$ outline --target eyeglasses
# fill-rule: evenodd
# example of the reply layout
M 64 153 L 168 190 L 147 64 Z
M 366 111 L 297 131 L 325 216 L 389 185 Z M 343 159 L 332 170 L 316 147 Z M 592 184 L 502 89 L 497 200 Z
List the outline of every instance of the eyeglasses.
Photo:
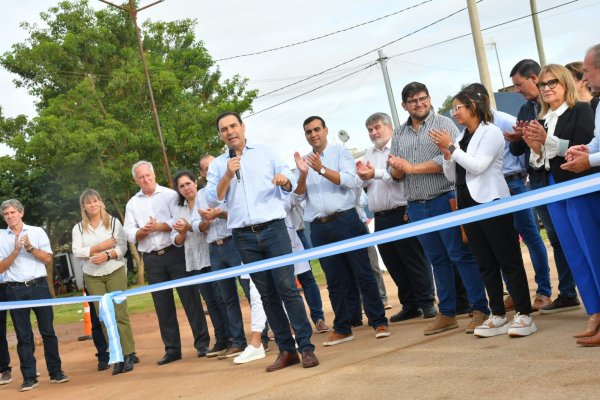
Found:
M 559 80 L 557 79 L 553 79 L 546 82 L 539 81 L 536 85 L 540 91 L 547 87 L 548 89 L 552 89 L 556 88 L 556 87 L 559 82 Z
M 460 109 L 462 107 L 466 107 L 466 105 L 464 104 L 459 104 L 452 106 L 451 111 L 453 114 L 457 113 Z
M 420 102 L 420 103 L 425 104 L 426 104 L 429 98 L 429 96 L 424 96 L 414 99 L 410 99 L 406 101 L 406 103 L 413 106 Z

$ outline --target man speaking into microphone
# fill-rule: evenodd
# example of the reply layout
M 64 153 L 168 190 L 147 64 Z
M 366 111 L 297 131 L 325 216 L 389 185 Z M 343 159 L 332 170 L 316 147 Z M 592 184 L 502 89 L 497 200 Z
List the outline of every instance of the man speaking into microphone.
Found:
M 206 199 L 211 207 L 218 207 L 222 202 L 226 202 L 228 210 L 227 227 L 231 229 L 235 245 L 245 264 L 291 253 L 292 249 L 284 219 L 286 215 L 283 199 L 296 189 L 296 178 L 289 168 L 270 147 L 262 145 L 250 145 L 246 142 L 244 125 L 239 114 L 234 112 L 225 112 L 217 117 L 216 124 L 221 138 L 229 150 L 215 159 L 210 165 L 207 178 Z M 302 367 L 307 368 L 317 366 L 319 362 L 314 354 L 314 347 L 310 340 L 312 331 L 301 296 L 295 282 L 293 264 L 283 267 L 251 274 L 251 278 L 259 291 L 268 320 L 274 333 L 279 352 L 277 360 L 266 368 L 269 373 L 301 362 L 296 347 L 302 356 Z M 295 331 L 295 340 L 290 329 L 290 323 Z

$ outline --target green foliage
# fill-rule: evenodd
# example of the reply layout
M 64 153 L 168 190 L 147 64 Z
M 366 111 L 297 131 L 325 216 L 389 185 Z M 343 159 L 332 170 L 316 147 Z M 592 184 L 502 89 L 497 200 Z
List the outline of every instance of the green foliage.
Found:
M 22 43 L 13 44 L 11 50 L 0 57 L 0 65 L 16 75 L 14 83 L 36 97 L 37 116 L 30 120 L 23 116 L 4 118 L 0 113 L 0 140 L 15 151 L 15 157 L 0 159 L 0 195 L 4 198 L 12 196 L 22 199 L 29 217 L 39 211 L 41 225 L 47 226 L 53 214 L 68 222 L 64 227 L 70 236 L 70 229 L 78 219 L 78 194 L 86 187 L 96 188 L 102 195 L 110 211 L 122 218 L 124 205 L 136 188 L 130 174 L 131 165 L 142 158 L 151 161 L 156 165 L 157 181 L 164 184 L 167 180 L 163 173 L 161 153 L 133 23 L 129 15 L 111 7 L 96 12 L 83 0 L 62 2 L 41 15 L 44 27 L 26 23 L 21 24 L 30 37 Z M 256 93 L 246 90 L 246 79 L 236 76 L 225 80 L 201 42 L 195 39 L 193 19 L 169 22 L 146 22 L 140 29 L 170 165 L 172 171 L 184 168 L 195 169 L 198 158 L 203 153 L 218 153 L 222 146 L 214 127 L 214 120 L 220 112 L 227 110 L 242 112 L 249 110 Z M 58 237 L 63 234 L 48 232 Z

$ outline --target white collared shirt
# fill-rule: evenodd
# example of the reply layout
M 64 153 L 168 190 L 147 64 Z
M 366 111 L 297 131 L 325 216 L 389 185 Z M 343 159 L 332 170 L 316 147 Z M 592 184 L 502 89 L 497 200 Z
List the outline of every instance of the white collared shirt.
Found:
M 12 265 L 4 272 L 4 280 L 8 282 L 24 282 L 29 280 L 47 276 L 46 268 L 44 264 L 32 254 L 26 251 L 23 245 Z M 27 235 L 32 246 L 47 253 L 52 254 L 49 238 L 42 228 L 23 224 L 23 228 L 19 236 L 20 238 Z M 0 230 L 0 257 L 4 259 L 9 256 L 15 247 L 15 234 L 8 228 Z
M 138 250 L 142 252 L 148 252 L 160 250 L 171 245 L 170 232 L 159 231 L 150 233 L 150 234 L 137 243 L 136 236 L 136 232 L 149 221 L 151 217 L 155 218 L 157 223 L 166 223 L 172 227 L 178 214 L 177 205 L 178 195 L 174 190 L 161 186 L 157 184 L 154 193 L 149 196 L 145 195 L 141 190 L 132 197 L 128 202 L 126 208 L 124 227 L 127 239 L 129 242 L 138 244 Z
M 232 236 L 232 231 L 227 226 L 227 219 L 223 218 L 216 218 L 210 225 L 208 230 L 206 233 L 206 239 L 209 244 L 217 240 L 220 240 Z M 198 212 L 198 208 L 206 209 L 211 208 L 206 198 L 206 188 L 202 188 L 197 194 L 194 209 L 191 216 L 192 229 L 196 232 L 200 233 L 199 226 L 203 219 Z M 227 211 L 226 202 L 222 202 L 218 207 L 221 211 Z
M 184 243 L 186 267 L 187 272 L 203 269 L 210 266 L 209 248 L 206 235 L 201 232 L 193 230 L 192 232 L 187 232 Z M 178 209 L 177 219 L 181 218 L 189 223 L 191 220 L 192 216 L 186 200 L 183 206 L 179 206 Z M 175 240 L 179 233 L 173 229 L 171 232 L 171 239 L 173 244 L 175 244 Z
M 371 211 L 375 212 L 389 210 L 401 206 L 405 206 L 407 203 L 404 191 L 404 182 L 396 182 L 392 177 L 387 170 L 387 161 L 390 150 L 391 140 L 380 150 L 373 146 L 365 151 L 364 162 L 369 162 L 374 169 L 374 178 L 367 180 L 363 180 L 357 177 L 357 183 L 362 188 L 367 187 L 368 206 Z

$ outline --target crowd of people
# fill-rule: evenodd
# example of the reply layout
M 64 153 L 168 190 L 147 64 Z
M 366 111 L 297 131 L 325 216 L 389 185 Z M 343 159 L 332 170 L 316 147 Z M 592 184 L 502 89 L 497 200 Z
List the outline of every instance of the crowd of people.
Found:
M 175 191 L 157 184 L 152 163 L 142 160 L 132 166 L 132 175 L 140 190 L 127 202 L 124 224 L 107 213 L 99 193 L 89 188 L 80 197 L 81 221 L 73 227 L 73 254 L 81 260 L 86 290 L 94 296 L 127 289 L 125 254 L 127 242 L 134 243 L 143 257 L 149 283 L 159 283 L 285 255 L 309 246 L 303 227 L 309 225 L 311 245 L 320 246 L 368 234 L 360 199 L 366 195 L 368 206 L 373 211 L 375 231 L 381 231 L 525 192 L 600 172 L 600 116 L 595 95 L 600 88 L 600 44 L 588 49 L 582 63 L 540 65 L 529 58 L 516 63 L 510 74 L 515 88 L 526 100 L 516 118 L 492 108 L 488 91 L 479 82 L 464 87 L 452 99 L 451 116 L 464 128 L 461 132 L 451 119 L 434 112 L 427 85 L 414 81 L 402 88 L 402 106 L 410 117 L 394 130 L 390 116 L 380 112 L 369 115 L 365 124 L 372 146 L 358 162 L 346 148 L 329 143 L 326 121 L 317 115 L 306 118 L 301 126 L 312 150 L 307 154 L 294 153 L 295 172 L 270 147 L 247 140 L 244 122 L 236 112 L 224 112 L 215 123 L 227 151 L 216 157 L 204 154 L 198 162 L 203 187 L 193 172 L 186 170 L 174 175 Z M 352 328 L 363 325 L 363 309 L 376 340 L 391 336 L 388 324 L 420 317 L 433 320 L 423 331 L 426 336 L 458 328 L 457 314 L 468 313 L 472 316 L 464 331 L 478 337 L 525 337 L 538 331 L 531 313 L 548 314 L 580 308 L 577 290 L 590 317 L 583 331 L 573 334 L 580 346 L 600 346 L 600 253 L 594 246 L 600 227 L 600 191 L 561 201 L 379 245 L 379 251 L 398 292 L 401 309 L 387 320 L 387 302 L 373 270 L 373 258 L 365 248 L 320 258 L 334 317 L 331 329 L 326 323 L 320 293 L 308 262 L 253 273 L 239 280 L 251 307 L 251 338 L 246 337 L 235 278 L 176 288 L 192 330 L 197 357 L 228 359 L 239 365 L 263 358 L 269 349 L 267 332 L 270 327 L 279 351 L 276 360 L 265 368 L 270 373 L 298 363 L 306 369 L 318 366 L 311 321 L 317 334 L 329 332 L 322 346 L 333 346 L 354 340 Z M 8 227 L 0 232 L 0 301 L 20 301 L 50 298 L 45 266 L 53 258 L 48 238 L 42 228 L 24 224 L 25 209 L 17 199 L 3 201 L 0 208 Z M 70 380 L 62 370 L 51 306 L 10 310 L 18 341 L 17 348 L 23 380 L 21 392 L 38 386 L 30 312 L 34 311 L 44 346 L 44 356 L 52 384 Z M 156 364 L 163 365 L 182 359 L 182 345 L 172 289 L 151 292 L 165 352 Z M 104 338 L 117 329 L 123 357 L 113 364 L 112 374 L 129 373 L 138 361 L 126 301 L 115 305 L 116 326 L 102 326 Z M 0 313 L 0 385 L 12 382 L 6 334 L 6 310 Z M 545 227 L 553 251 L 558 278 L 558 294 L 553 301 L 548 255 L 538 229 L 538 216 Z M 532 300 L 518 235 L 529 249 L 537 287 Z M 204 299 L 215 332 L 213 348 L 200 296 Z M 99 352 L 98 371 L 109 368 L 104 352 Z M 295 282 L 301 282 L 305 300 Z

